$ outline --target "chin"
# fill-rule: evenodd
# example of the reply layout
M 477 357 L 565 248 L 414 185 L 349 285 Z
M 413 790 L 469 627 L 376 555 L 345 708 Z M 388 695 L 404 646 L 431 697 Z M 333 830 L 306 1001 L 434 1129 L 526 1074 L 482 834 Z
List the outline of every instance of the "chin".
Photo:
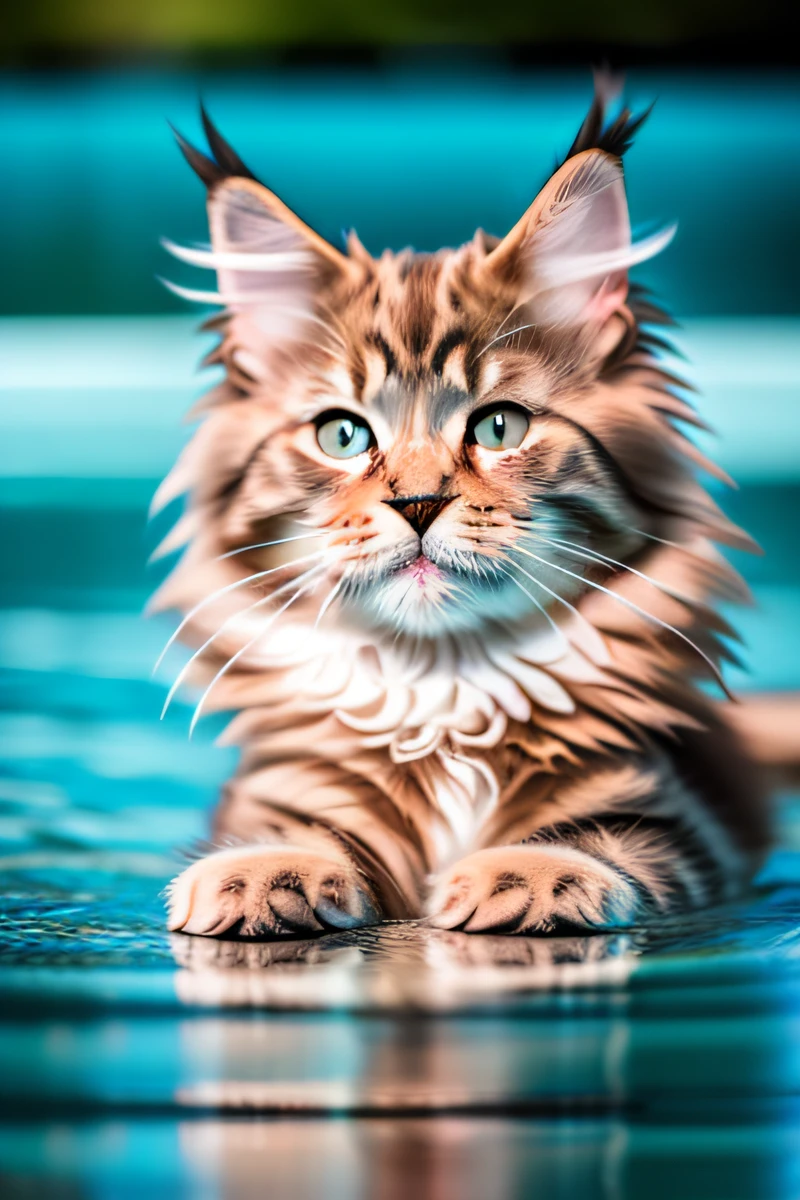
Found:
M 529 601 L 513 584 L 501 579 L 490 581 L 477 575 L 443 569 L 423 558 L 401 570 L 395 571 L 360 588 L 352 595 L 351 605 L 377 629 L 421 638 L 438 638 L 460 633 L 475 633 L 492 625 L 512 623 L 530 611 Z

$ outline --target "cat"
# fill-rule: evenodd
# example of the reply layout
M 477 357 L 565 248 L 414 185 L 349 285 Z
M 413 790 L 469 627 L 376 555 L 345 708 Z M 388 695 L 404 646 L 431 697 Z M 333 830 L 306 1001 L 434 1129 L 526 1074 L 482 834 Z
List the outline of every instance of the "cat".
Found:
M 193 934 L 269 938 L 423 917 L 441 929 L 497 933 L 564 933 L 627 927 L 726 900 L 745 886 L 768 841 L 768 820 L 754 769 L 702 681 L 719 680 L 731 629 L 715 610 L 718 602 L 744 599 L 747 590 L 715 545 L 749 546 L 700 485 L 698 469 L 724 478 L 683 432 L 700 420 L 662 359 L 665 313 L 627 277 L 630 268 L 666 248 L 672 229 L 633 242 L 621 159 L 645 118 L 624 107 L 612 118 L 615 82 L 600 74 L 591 107 L 565 159 L 515 226 L 502 239 L 480 232 L 458 250 L 369 254 L 352 232 L 342 253 L 314 232 L 256 178 L 202 112 L 209 155 L 177 137 L 185 157 L 207 187 L 211 250 L 166 246 L 186 264 L 216 271 L 218 292 L 173 288 L 187 299 L 224 306 L 207 324 L 220 338 L 207 361 L 224 367 L 224 379 L 201 403 L 202 423 L 154 500 L 156 509 L 185 494 L 188 503 L 165 549 L 187 548 L 154 604 L 185 614 L 177 631 L 195 650 L 168 697 L 187 679 L 204 688 L 197 710 L 238 710 L 225 737 L 242 747 L 240 767 L 222 795 L 214 823 L 213 850 L 180 873 L 168 890 L 169 928 Z

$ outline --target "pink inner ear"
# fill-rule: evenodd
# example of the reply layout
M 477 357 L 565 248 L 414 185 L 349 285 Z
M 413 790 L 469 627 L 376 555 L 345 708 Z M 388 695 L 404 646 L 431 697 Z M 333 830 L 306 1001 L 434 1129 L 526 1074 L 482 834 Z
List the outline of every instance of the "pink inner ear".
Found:
M 626 271 L 618 271 L 606 277 L 599 288 L 590 299 L 585 308 L 583 316 L 587 322 L 602 325 L 623 306 L 627 298 L 628 290 L 628 277 Z
M 573 175 L 565 178 L 539 218 L 527 244 L 531 266 L 532 301 L 538 320 L 545 324 L 565 325 L 589 323 L 601 327 L 625 304 L 628 291 L 628 269 L 652 257 L 668 244 L 674 233 L 674 226 L 634 243 L 632 239 L 621 167 L 619 162 L 599 153 L 592 152 L 575 166 Z

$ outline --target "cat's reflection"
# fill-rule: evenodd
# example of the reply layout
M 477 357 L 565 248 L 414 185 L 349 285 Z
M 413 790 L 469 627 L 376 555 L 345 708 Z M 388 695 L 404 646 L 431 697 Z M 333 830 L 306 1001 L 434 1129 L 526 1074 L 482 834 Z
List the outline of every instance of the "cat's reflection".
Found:
M 441 955 L 444 960 L 463 966 L 525 966 L 549 968 L 571 964 L 596 963 L 619 956 L 631 948 L 631 938 L 627 935 L 604 935 L 569 937 L 516 937 L 468 934 L 457 932 L 442 932 L 428 943 L 436 958 Z
M 310 939 L 289 939 L 269 941 L 250 941 L 218 939 L 179 934 L 171 934 L 169 940 L 177 965 L 192 970 L 240 968 L 259 969 L 287 963 L 315 965 L 329 961 L 342 949 L 341 940 L 335 936 Z
M 321 1008 L 344 1006 L 387 1008 L 458 1009 L 473 1002 L 516 993 L 625 982 L 633 960 L 629 934 L 547 938 L 487 936 L 440 931 L 411 921 L 354 933 L 340 933 L 310 939 L 255 942 L 172 935 L 171 946 L 180 970 L 176 979 L 177 992 L 184 1003 L 204 1005 Z
M 600 1200 L 631 1195 L 617 1186 L 620 1170 L 608 1171 L 609 1147 L 615 1132 L 609 1123 L 593 1127 L 589 1134 L 574 1128 L 575 1137 L 569 1139 L 545 1126 L 508 1120 L 490 1121 L 480 1117 L 441 1117 L 434 1121 L 413 1117 L 342 1121 L 287 1116 L 265 1120 L 237 1117 L 183 1121 L 179 1126 L 180 1150 L 191 1174 L 201 1187 L 214 1180 L 216 1197 L 292 1196 L 293 1200 L 357 1196 L 381 1200 L 477 1200 L 509 1200 L 521 1196 L 546 1195 L 552 1200 Z
M 516 939 L 447 933 L 407 924 L 375 930 L 369 939 L 351 934 L 300 942 L 239 943 L 176 936 L 174 946 L 183 966 L 174 981 L 179 998 L 187 1004 L 207 1011 L 182 1024 L 181 1046 L 186 1065 L 176 1100 L 184 1108 L 232 1111 L 372 1114 L 509 1110 L 553 1097 L 573 1097 L 580 1105 L 603 1094 L 612 1078 L 616 1095 L 623 1084 L 618 1056 L 626 1046 L 617 988 L 595 986 L 624 979 L 630 960 L 625 943 L 611 938 Z M 579 1011 L 587 1005 L 594 1017 L 588 1037 Z M 268 1019 L 252 1019 L 258 1008 Z M 582 987 L 585 1004 L 575 999 Z M 497 1022 L 498 1012 L 511 1018 Z

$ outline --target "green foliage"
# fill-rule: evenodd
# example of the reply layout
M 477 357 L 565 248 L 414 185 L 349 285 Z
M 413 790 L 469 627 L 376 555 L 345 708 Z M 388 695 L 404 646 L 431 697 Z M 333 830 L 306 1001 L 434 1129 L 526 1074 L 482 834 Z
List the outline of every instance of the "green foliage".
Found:
M 620 0 L 611 5 L 591 0 L 574 0 L 568 5 L 539 0 L 490 5 L 483 0 L 398 0 L 393 3 L 358 0 L 231 0 L 220 3 L 180 0 L 37 0 L 15 5 L 3 24 L 6 56 L 44 51 L 83 52 L 195 52 L 256 51 L 285 46 L 395 46 L 420 44 L 525 45 L 568 41 L 668 46 L 681 42 L 725 40 L 766 31 L 777 32 L 778 0 L 763 0 L 755 13 L 749 0 L 729 0 L 724 9 L 714 0 Z

